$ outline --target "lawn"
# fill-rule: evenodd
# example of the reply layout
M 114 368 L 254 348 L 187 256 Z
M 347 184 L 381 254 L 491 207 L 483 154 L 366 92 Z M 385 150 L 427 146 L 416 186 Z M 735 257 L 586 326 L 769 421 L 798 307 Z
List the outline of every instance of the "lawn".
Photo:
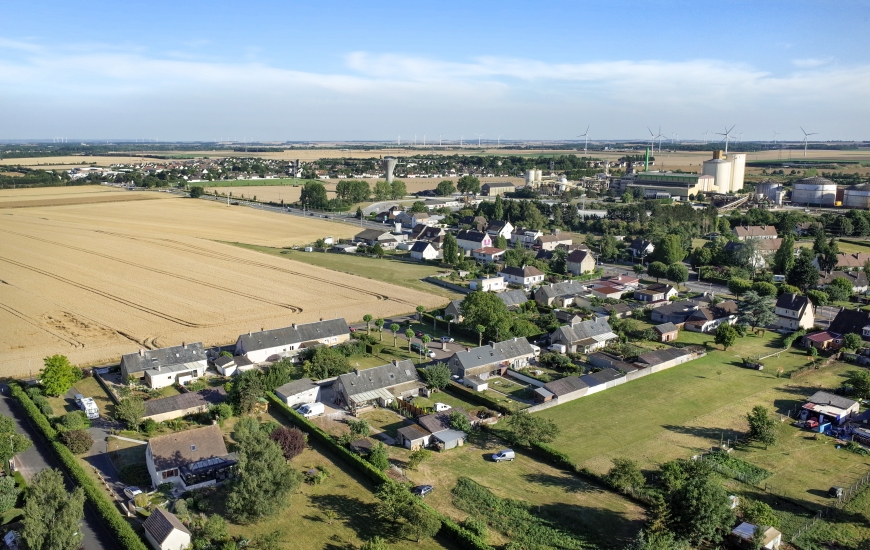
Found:
M 421 281 L 426 277 L 445 272 L 446 268 L 407 261 L 395 260 L 388 257 L 381 259 L 352 255 L 326 253 L 308 252 L 239 243 L 229 243 L 240 247 L 290 259 L 342 272 L 360 276 L 443 296 L 450 299 L 460 298 L 461 296 L 446 289 Z
M 827 550 L 833 548 L 842 549 L 867 548 L 861 544 L 870 540 L 870 486 L 866 488 L 849 502 L 845 506 L 841 511 L 820 521 L 797 540 L 803 550 Z M 836 542 L 836 546 L 831 545 L 832 540 Z

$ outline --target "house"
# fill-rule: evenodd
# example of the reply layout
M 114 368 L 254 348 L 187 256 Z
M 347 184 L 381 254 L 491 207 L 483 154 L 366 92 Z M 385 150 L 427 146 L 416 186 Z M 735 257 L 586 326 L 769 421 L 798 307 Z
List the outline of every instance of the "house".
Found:
M 607 312 L 608 317 L 611 318 L 621 319 L 632 315 L 632 308 L 628 304 L 620 303 L 615 304 L 606 304 L 602 306 L 602 309 Z
M 672 323 L 665 323 L 658 325 L 654 326 L 653 329 L 657 334 L 660 342 L 664 342 L 675 341 L 678 337 L 678 328 Z
M 417 425 L 413 424 L 397 429 L 397 443 L 413 451 L 429 446 L 432 434 L 427 430 Z
M 462 230 L 456 234 L 457 243 L 460 249 L 467 251 L 471 251 L 492 246 L 492 238 L 485 232 L 473 230 Z
M 142 524 L 146 538 L 154 550 L 185 550 L 191 546 L 191 533 L 175 515 L 157 506 Z
M 444 229 L 440 227 L 433 227 L 423 224 L 419 224 L 413 228 L 409 234 L 409 240 L 419 240 L 432 242 L 435 239 L 442 236 L 446 233 Z
M 547 235 L 542 235 L 536 239 L 534 244 L 542 249 L 551 251 L 554 250 L 561 245 L 564 246 L 569 246 L 574 242 L 569 233 L 563 236 L 556 229 L 553 234 Z
M 868 279 L 867 274 L 863 271 L 833 271 L 830 273 L 819 277 L 817 284 L 818 288 L 825 288 L 831 284 L 834 279 L 841 278 L 850 282 L 852 286 L 852 293 L 866 293 L 868 289 Z
M 510 241 L 513 246 L 518 240 L 524 248 L 528 248 L 532 247 L 537 239 L 544 234 L 538 230 L 531 230 L 524 228 L 515 228 L 511 234 Z
M 340 406 L 344 406 L 355 413 L 362 409 L 376 405 L 384 407 L 389 406 L 393 401 L 419 395 L 419 390 L 422 386 L 416 368 L 412 360 L 394 361 L 392 363 L 364 370 L 356 369 L 352 372 L 340 375 L 333 384 L 334 396 Z
M 420 261 L 429 260 L 435 260 L 438 256 L 438 251 L 430 242 L 424 241 L 416 241 L 410 249 L 410 258 Z
M 763 526 L 764 531 L 761 543 L 761 548 L 768 550 L 774 550 L 780 547 L 782 542 L 782 533 L 775 528 Z M 736 538 L 751 545 L 754 545 L 756 530 L 760 528 L 750 523 L 742 522 L 730 532 Z
M 610 368 L 605 368 L 596 372 L 580 376 L 580 380 L 588 386 L 587 396 L 610 388 L 625 382 L 626 380 L 625 374 Z
M 636 289 L 639 285 L 639 278 L 626 275 L 618 275 L 616 276 L 610 276 L 602 278 L 603 282 L 607 284 L 614 285 L 619 285 L 631 289 Z
M 870 312 L 859 310 L 842 309 L 834 318 L 829 325 L 828 330 L 841 335 L 852 333 L 862 336 L 865 340 L 870 338 Z
M 629 292 L 629 290 L 623 287 L 604 283 L 596 284 L 590 289 L 591 294 L 595 297 L 602 299 L 611 298 L 609 299 L 620 300 L 625 293 Z
M 823 331 L 819 332 L 808 334 L 803 337 L 802 344 L 805 348 L 814 347 L 820 350 L 838 350 L 842 347 L 844 342 L 841 334 L 829 331 Z
M 575 249 L 569 253 L 566 259 L 567 261 L 567 270 L 572 274 L 576 276 L 594 272 L 596 265 L 596 261 L 591 252 L 591 251 L 583 249 Z
M 830 423 L 837 425 L 841 425 L 848 420 L 859 413 L 859 402 L 823 391 L 818 391 L 810 396 L 802 407 L 803 411 L 808 411 L 806 415 L 801 414 L 801 419 L 805 421 L 808 417 L 818 415 L 818 420 L 819 424 Z
M 560 402 L 566 402 L 586 395 L 588 391 L 588 385 L 576 376 L 568 376 L 557 380 L 546 383 L 542 388 L 551 394 L 552 398 L 547 399 L 545 394 L 540 395 L 536 394 L 535 397 L 536 401 L 543 402 L 553 399 Z
M 207 356 L 201 342 L 197 342 L 153 350 L 140 349 L 138 353 L 123 354 L 120 366 L 122 379 L 126 381 L 132 377 L 154 389 L 158 389 L 176 384 L 186 385 L 197 378 L 203 376 L 207 367 Z
M 648 286 L 644 289 L 635 290 L 633 294 L 634 299 L 643 302 L 655 302 L 668 301 L 673 297 L 678 295 L 677 290 L 671 285 L 655 283 Z
M 516 338 L 497 343 L 491 342 L 487 345 L 456 352 L 448 361 L 448 366 L 453 374 L 457 375 L 461 378 L 476 376 L 485 381 L 492 375 L 499 376 L 503 375 L 507 368 L 518 370 L 525 367 L 534 360 L 535 353 L 530 343 L 525 338 Z
M 484 231 L 487 226 L 487 220 L 482 216 L 464 216 L 459 218 L 458 223 L 459 227 L 469 227 L 478 231 Z
M 228 453 L 220 427 L 216 424 L 205 427 L 153 437 L 149 440 L 146 449 L 146 464 L 154 489 L 163 483 L 172 483 L 184 491 L 216 484 L 229 478 L 233 467 L 237 462 L 235 455 Z
M 602 317 L 593 319 L 570 325 L 566 325 L 559 328 L 550 335 L 550 343 L 555 344 L 561 344 L 566 346 L 568 352 L 589 353 L 606 346 L 608 342 L 617 338 L 606 319 Z
M 504 255 L 506 251 L 503 249 L 492 247 L 485 247 L 483 248 L 472 250 L 472 258 L 477 261 L 485 264 L 503 261 Z
M 379 244 L 386 249 L 394 249 L 398 243 L 398 238 L 389 231 L 378 229 L 366 229 L 354 236 L 354 242 L 360 243 L 369 246 L 374 246 L 375 244 Z
M 565 281 L 557 283 L 552 283 L 541 286 L 534 291 L 534 298 L 537 303 L 541 305 L 561 308 L 576 305 L 589 306 L 588 300 L 591 296 L 587 286 L 577 281 Z
M 207 412 L 211 407 L 226 401 L 226 391 L 221 387 L 216 387 L 193 392 L 187 392 L 167 397 L 147 400 L 144 403 L 144 411 L 143 420 L 151 419 L 158 423 L 195 414 Z
M 714 332 L 722 323 L 735 324 L 738 318 L 738 311 L 736 302 L 729 300 L 709 307 L 701 306 L 696 311 L 691 314 L 683 325 L 686 330 L 705 333 Z
M 870 261 L 870 254 L 866 253 L 839 253 L 837 256 L 837 262 L 835 266 L 836 270 L 840 271 L 863 270 L 865 263 Z M 813 261 L 815 268 L 819 268 L 818 258 Z
M 573 312 L 564 310 L 554 310 L 553 313 L 557 320 L 558 321 L 564 324 L 571 325 L 579 323 L 584 321 L 584 317 Z
M 299 405 L 314 403 L 320 401 L 321 390 L 320 386 L 308 378 L 303 378 L 298 380 L 292 381 L 277 388 L 275 391 L 276 396 L 289 407 L 295 407 Z
M 706 302 L 693 300 L 685 300 L 662 305 L 652 310 L 651 315 L 651 321 L 658 324 L 669 322 L 680 325 L 686 322 L 700 307 L 710 305 Z
M 491 235 L 494 239 L 500 236 L 509 239 L 515 227 L 508 221 L 498 220 L 493 220 L 486 228 L 486 232 Z
M 461 306 L 462 300 L 453 300 L 445 307 L 444 312 L 444 318 L 446 319 L 448 315 L 452 316 L 451 322 L 461 323 L 464 318 L 461 310 Z
M 512 183 L 506 182 L 494 182 L 492 183 L 486 183 L 481 186 L 481 194 L 484 196 L 492 196 L 503 195 L 506 193 L 514 193 L 515 187 Z
M 760 239 L 776 239 L 778 236 L 777 232 L 774 226 L 738 226 L 733 229 L 736 236 L 737 240 L 743 241 L 751 238 Z
M 243 355 L 253 362 L 275 361 L 285 357 L 293 357 L 306 348 L 322 345 L 334 346 L 350 339 L 350 330 L 344 318 L 338 318 L 329 320 L 303 324 L 293 324 L 289 327 L 267 330 L 240 335 L 235 345 L 235 355 Z
M 542 283 L 544 279 L 545 274 L 533 266 L 525 266 L 521 267 L 507 266 L 502 269 L 498 274 L 503 277 L 508 284 L 514 284 L 523 286 L 525 288 L 529 288 L 534 285 Z
M 431 218 L 429 212 L 401 212 L 395 216 L 395 222 L 401 223 L 403 227 L 407 227 L 412 229 L 420 225 L 428 226 L 431 222 Z
M 790 330 L 810 329 L 815 325 L 814 318 L 813 306 L 807 297 L 801 295 L 790 293 L 783 293 L 777 300 L 775 306 L 775 312 L 778 318 L 774 326 L 778 328 Z
M 497 292 L 505 289 L 506 285 L 503 277 L 497 276 L 496 277 L 492 277 L 477 279 L 470 281 L 469 286 L 470 290 L 486 291 Z
M 652 242 L 639 238 L 632 241 L 627 249 L 633 258 L 642 258 L 651 254 L 652 254 L 655 248 Z
M 529 301 L 529 299 L 524 290 L 516 289 L 512 290 L 509 290 L 499 293 L 498 296 L 505 304 L 508 310 L 513 310 Z
M 237 368 L 235 357 L 231 356 L 219 356 L 213 360 L 213 364 L 216 370 L 223 376 L 232 376 L 236 372 Z
M 815 235 L 817 228 L 823 226 L 818 222 L 800 222 L 795 225 L 795 231 L 798 236 L 802 236 Z

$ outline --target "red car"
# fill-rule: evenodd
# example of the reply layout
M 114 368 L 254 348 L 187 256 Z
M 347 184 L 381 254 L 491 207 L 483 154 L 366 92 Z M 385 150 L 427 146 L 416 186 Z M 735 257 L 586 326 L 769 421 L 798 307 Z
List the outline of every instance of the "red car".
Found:
M 357 330 L 357 329 L 353 327 L 349 327 L 349 329 L 351 333 L 355 333 Z
M 420 338 L 422 338 L 423 334 L 423 332 L 421 331 L 416 331 L 415 333 L 415 337 Z

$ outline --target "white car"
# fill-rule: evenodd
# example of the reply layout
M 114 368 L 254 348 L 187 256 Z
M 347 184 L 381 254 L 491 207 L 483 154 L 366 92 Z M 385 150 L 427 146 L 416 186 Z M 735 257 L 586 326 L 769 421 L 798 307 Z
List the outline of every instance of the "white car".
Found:
M 441 412 L 449 410 L 453 407 L 444 403 L 436 402 L 434 405 L 434 410 L 437 412 Z
M 451 337 L 447 336 L 442 336 L 440 339 L 441 343 L 453 343 L 454 341 L 455 340 Z
M 124 487 L 123 491 L 124 495 L 130 499 L 134 499 L 137 495 L 142 493 L 142 490 L 135 486 Z

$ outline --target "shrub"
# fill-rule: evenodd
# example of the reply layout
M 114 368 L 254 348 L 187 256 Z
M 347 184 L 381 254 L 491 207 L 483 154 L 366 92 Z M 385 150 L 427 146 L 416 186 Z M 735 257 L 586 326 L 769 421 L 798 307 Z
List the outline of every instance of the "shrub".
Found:
M 734 295 L 739 296 L 748 291 L 752 288 L 753 284 L 751 281 L 737 277 L 729 279 L 728 284 L 729 291 Z
M 724 474 L 747 483 L 753 484 L 757 484 L 771 475 L 771 472 L 740 459 L 733 457 L 729 454 L 724 452 L 714 452 L 707 455 L 707 461 L 715 464 L 714 468 Z
M 142 431 L 149 437 L 153 435 L 158 430 L 159 426 L 157 422 L 150 418 L 148 418 L 142 422 L 141 427 Z
M 55 427 L 60 431 L 79 430 L 83 430 L 88 429 L 91 425 L 90 421 L 83 411 L 72 411 L 60 417 Z
M 93 445 L 93 439 L 87 431 L 78 429 L 63 432 L 60 436 L 60 438 L 67 447 L 75 454 L 81 454 L 90 450 Z
M 284 426 L 280 426 L 270 433 L 270 439 L 276 442 L 282 450 L 285 459 L 290 460 L 299 455 L 306 448 L 306 437 L 304 433 L 296 428 Z

